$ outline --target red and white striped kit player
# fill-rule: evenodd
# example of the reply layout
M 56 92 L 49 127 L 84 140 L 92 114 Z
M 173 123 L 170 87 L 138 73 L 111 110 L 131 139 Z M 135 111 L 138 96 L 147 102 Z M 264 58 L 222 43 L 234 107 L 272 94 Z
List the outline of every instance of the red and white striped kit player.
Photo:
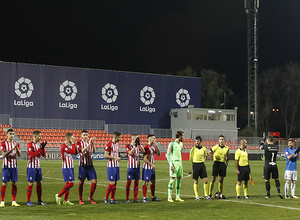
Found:
M 68 146 L 64 143 L 63 145 L 62 143 L 61 150 L 61 154 L 63 159 L 62 168 L 74 168 L 74 166 L 72 154 L 77 154 L 77 150 L 75 144 L 71 144 Z
M 82 149 L 88 146 L 89 145 L 89 141 L 85 142 L 82 140 L 81 140 L 77 142 L 77 147 L 79 154 L 80 158 L 79 159 L 79 165 L 82 166 L 92 166 L 93 164 L 91 153 L 92 153 L 92 145 L 88 147 L 86 151 L 83 154 L 80 150 L 79 152 L 79 149 Z
M 140 147 L 139 145 L 136 149 L 135 147 L 135 152 L 133 152 L 133 155 L 129 155 L 128 152 L 131 151 L 134 146 L 131 144 L 130 144 L 126 146 L 126 151 L 128 158 L 128 163 L 127 168 L 139 168 L 140 166 L 139 154 L 140 152 Z
M 119 157 L 119 147 L 118 143 L 113 143 L 113 141 L 110 141 L 107 145 L 105 151 L 109 152 L 109 155 L 113 157 Z M 119 167 L 119 162 L 117 160 L 113 159 L 109 159 L 108 164 L 107 162 L 107 167 Z
M 3 163 L 2 167 L 5 168 L 16 168 L 17 166 L 17 152 L 15 148 L 9 155 L 10 156 L 3 157 Z M 20 144 L 15 141 L 14 141 L 11 143 L 6 140 L 1 143 L 1 151 L 7 151 L 7 152 L 13 149 L 15 147 L 16 143 L 19 150 L 20 148 Z
M 46 154 L 45 149 L 46 148 L 41 149 L 40 146 L 40 142 L 36 143 L 36 145 L 33 141 L 29 143 L 27 147 L 28 153 L 28 157 L 29 155 L 28 161 L 27 168 L 40 168 L 40 158 L 41 156 L 45 157 Z
M 156 153 L 156 149 L 154 145 L 150 146 L 147 144 L 144 148 L 145 150 L 144 155 L 147 155 L 147 159 L 149 160 L 151 164 L 154 164 L 154 153 Z M 145 162 L 143 164 L 143 168 L 146 169 L 151 170 L 153 169 L 150 165 Z

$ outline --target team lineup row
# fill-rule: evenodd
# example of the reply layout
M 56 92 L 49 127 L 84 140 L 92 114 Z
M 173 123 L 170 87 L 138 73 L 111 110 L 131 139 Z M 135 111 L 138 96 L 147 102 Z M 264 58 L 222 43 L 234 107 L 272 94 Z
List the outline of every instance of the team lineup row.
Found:
M 56 204 L 75 205 L 69 199 L 69 191 L 74 185 L 74 164 L 72 155 L 79 154 L 79 173 L 78 177 L 79 181 L 79 205 L 85 205 L 82 197 L 83 191 L 83 187 L 85 179 L 91 180 L 90 194 L 88 201 L 92 204 L 96 204 L 93 197 L 97 184 L 97 175 L 93 166 L 92 153 L 96 152 L 94 137 L 88 139 L 88 130 L 82 130 L 81 136 L 81 140 L 76 142 L 75 137 L 70 133 L 65 134 L 65 143 L 61 145 L 62 165 L 62 169 L 65 185 L 61 191 L 55 195 Z M 148 137 L 148 144 L 143 147 L 140 145 L 138 135 L 132 135 L 132 142 L 126 146 L 126 152 L 128 156 L 126 194 L 126 203 L 130 203 L 129 196 L 131 183 L 134 179 L 134 198 L 133 203 L 147 203 L 151 202 L 147 198 L 147 189 L 150 182 L 151 196 L 151 201 L 162 201 L 155 196 L 155 175 L 154 154 L 161 155 L 160 151 L 157 145 L 155 135 L 151 134 Z M 225 136 L 219 135 L 219 144 L 211 148 L 209 152 L 201 145 L 202 139 L 200 135 L 195 138 L 196 146 L 191 149 L 190 154 L 190 161 L 193 165 L 193 172 L 195 200 L 199 202 L 198 187 L 198 181 L 199 177 L 203 180 L 204 198 L 208 200 L 212 200 L 212 193 L 216 179 L 219 175 L 218 193 L 214 197 L 221 199 L 227 199 L 223 193 L 223 181 L 226 176 L 226 172 L 229 158 L 229 148 L 225 144 Z M 17 165 L 17 156 L 21 156 L 20 145 L 14 141 L 14 129 L 7 129 L 7 140 L 1 143 L 1 150 L 3 158 L 1 197 L 0 207 L 5 207 L 5 198 L 7 183 L 12 180 L 12 206 L 20 206 L 16 201 L 18 176 Z M 40 158 L 46 155 L 45 149 L 47 142 L 41 142 L 41 132 L 37 130 L 33 132 L 33 141 L 28 144 L 27 149 L 28 153 L 27 174 L 27 206 L 34 206 L 31 200 L 32 189 L 35 181 L 38 201 L 36 205 L 48 205 L 41 200 L 42 190 L 42 175 L 40 163 Z M 166 155 L 170 170 L 170 180 L 168 186 L 168 202 L 175 202 L 172 198 L 172 191 L 175 184 L 176 191 L 176 201 L 185 202 L 180 197 L 181 179 L 183 172 L 181 155 L 183 147 L 183 140 L 184 134 L 181 130 L 176 133 L 176 139 L 169 144 Z M 117 182 L 120 178 L 119 169 L 119 143 L 122 135 L 118 132 L 114 132 L 112 141 L 108 143 L 105 149 L 104 157 L 108 159 L 107 166 L 107 177 L 109 184 L 107 188 L 104 202 L 107 204 L 116 204 L 120 203 L 115 197 Z M 261 143 L 261 149 L 265 151 L 264 177 L 267 194 L 266 199 L 270 198 L 270 176 L 275 180 L 278 196 L 282 199 L 283 197 L 280 192 L 280 185 L 276 160 L 278 150 L 278 146 L 273 144 L 273 136 L 268 136 L 265 143 Z M 248 185 L 250 170 L 248 159 L 247 146 L 247 142 L 244 138 L 241 142 L 241 147 L 235 152 L 235 165 L 238 178 L 236 189 L 237 199 L 241 199 L 240 194 L 241 184 L 243 181 L 244 198 L 249 200 L 248 191 Z M 297 177 L 297 159 L 299 159 L 299 149 L 294 150 L 294 141 L 290 138 L 288 142 L 289 147 L 285 150 L 287 161 L 285 175 L 285 198 L 288 199 L 289 185 L 291 180 L 291 197 L 298 198 L 295 194 L 295 189 Z M 208 154 L 214 161 L 212 172 L 212 179 L 209 185 L 208 183 L 206 168 L 204 163 L 206 158 Z M 143 201 L 137 199 L 140 176 L 140 162 L 139 155 L 141 151 L 143 154 L 142 177 L 143 183 L 142 189 L 143 193 Z

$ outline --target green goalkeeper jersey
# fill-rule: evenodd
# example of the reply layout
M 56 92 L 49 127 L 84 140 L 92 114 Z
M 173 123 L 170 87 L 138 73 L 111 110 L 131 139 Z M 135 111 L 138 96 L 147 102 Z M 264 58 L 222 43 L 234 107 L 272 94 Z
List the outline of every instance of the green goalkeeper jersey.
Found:
M 183 148 L 183 143 L 181 142 L 177 143 L 176 141 L 172 141 L 172 143 L 171 141 L 168 147 L 168 151 L 167 153 L 170 159 L 170 162 L 177 161 L 182 161 L 181 153 Z

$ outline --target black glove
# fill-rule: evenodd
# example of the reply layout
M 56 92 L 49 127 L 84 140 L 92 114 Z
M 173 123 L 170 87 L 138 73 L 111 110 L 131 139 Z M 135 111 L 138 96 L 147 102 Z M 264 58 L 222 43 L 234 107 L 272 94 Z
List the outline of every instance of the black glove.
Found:
M 295 154 L 299 153 L 299 146 L 295 152 L 294 151 Z
M 138 136 L 135 141 L 136 146 L 140 145 L 140 140 Z
M 43 149 L 47 144 L 47 140 L 46 142 L 42 142 L 40 145 L 40 148 Z
M 264 141 L 261 141 L 260 144 L 260 148 L 263 148 L 264 144 Z

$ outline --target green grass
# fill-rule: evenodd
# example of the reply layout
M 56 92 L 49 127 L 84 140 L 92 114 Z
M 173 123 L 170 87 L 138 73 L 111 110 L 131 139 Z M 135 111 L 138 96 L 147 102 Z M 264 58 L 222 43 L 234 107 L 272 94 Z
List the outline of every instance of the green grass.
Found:
M 125 197 L 126 173 L 126 161 L 122 161 L 120 165 L 121 180 L 118 183 L 116 197 L 123 204 L 115 205 L 105 205 L 103 201 L 108 183 L 106 179 L 106 161 L 94 161 L 95 167 L 98 177 L 98 185 L 94 197 L 97 205 L 92 205 L 86 200 L 89 196 L 90 182 L 86 181 L 84 188 L 84 199 L 87 205 L 81 206 L 78 205 L 78 180 L 70 191 L 70 201 L 74 202 L 75 206 L 56 205 L 54 195 L 60 191 L 64 185 L 61 169 L 61 161 L 42 161 L 43 181 L 43 194 L 42 199 L 49 205 L 45 207 L 38 206 L 30 207 L 26 207 L 26 191 L 27 187 L 26 176 L 26 161 L 18 161 L 19 176 L 17 201 L 22 207 L 11 207 L 11 183 L 9 183 L 6 196 L 6 207 L 0 209 L 2 218 L 11 219 L 30 219 L 34 218 L 45 219 L 114 219 L 118 218 L 127 219 L 192 219 L 196 218 L 243 219 L 288 219 L 291 214 L 296 215 L 300 214 L 300 199 L 281 200 L 277 196 L 274 179 L 271 182 L 271 200 L 265 200 L 264 197 L 266 195 L 264 181 L 262 177 L 263 169 L 263 161 L 251 161 L 251 171 L 255 182 L 255 186 L 249 185 L 249 194 L 252 200 L 246 200 L 236 201 L 235 185 L 237 177 L 235 173 L 234 161 L 230 161 L 227 172 L 227 176 L 224 183 L 224 193 L 230 200 L 219 200 L 207 201 L 203 199 L 197 203 L 194 199 L 193 180 L 186 175 L 191 169 L 190 162 L 184 161 L 184 177 L 182 181 L 181 197 L 186 201 L 181 203 L 177 202 L 171 203 L 167 203 L 168 167 L 167 161 L 155 161 L 157 169 L 156 174 L 157 180 L 156 193 L 157 197 L 163 200 L 162 202 L 152 202 L 148 204 L 125 204 Z M 279 169 L 282 194 L 284 189 L 284 180 L 283 180 L 285 161 L 279 161 Z M 209 180 L 211 179 L 212 161 L 207 161 L 206 164 Z M 201 179 L 199 182 L 199 195 L 203 198 L 203 183 Z M 32 197 L 32 202 L 36 204 L 35 184 L 34 186 Z M 75 177 L 77 177 L 78 171 L 78 161 L 76 161 L 75 172 Z M 217 192 L 218 184 L 215 184 L 213 192 Z M 296 190 L 296 194 L 300 195 L 300 185 Z M 138 198 L 142 200 L 142 192 L 140 189 Z M 133 195 L 133 190 L 131 190 L 130 198 L 132 201 Z M 139 185 L 142 189 L 142 180 Z M 241 194 L 243 197 L 243 191 L 241 188 Z M 150 196 L 150 192 L 148 192 L 148 199 Z M 296 210 L 287 209 L 290 207 Z

